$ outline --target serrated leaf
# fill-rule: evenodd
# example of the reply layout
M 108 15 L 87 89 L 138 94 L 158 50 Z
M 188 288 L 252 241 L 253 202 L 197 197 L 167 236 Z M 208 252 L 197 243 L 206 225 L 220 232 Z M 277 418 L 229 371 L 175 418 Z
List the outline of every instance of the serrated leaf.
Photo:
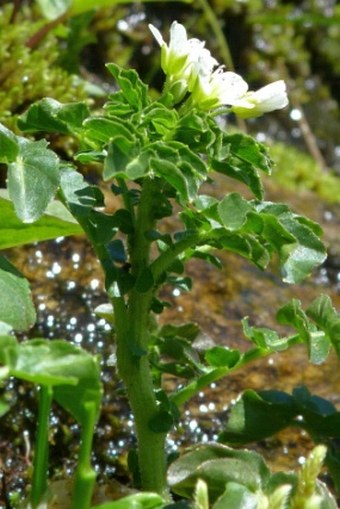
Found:
M 0 321 L 9 325 L 14 329 L 18 331 L 26 331 L 34 325 L 36 319 L 36 315 L 32 300 L 31 293 L 28 282 L 6 258 L 2 256 L 0 258 Z
M 59 163 L 58 158 L 55 153 L 46 148 L 47 144 L 44 140 L 32 142 L 19 137 L 19 153 L 14 162 L 8 164 L 8 187 L 9 195 L 14 204 L 16 213 L 21 220 L 25 223 L 31 223 L 37 220 L 42 216 L 57 190 L 60 180 Z

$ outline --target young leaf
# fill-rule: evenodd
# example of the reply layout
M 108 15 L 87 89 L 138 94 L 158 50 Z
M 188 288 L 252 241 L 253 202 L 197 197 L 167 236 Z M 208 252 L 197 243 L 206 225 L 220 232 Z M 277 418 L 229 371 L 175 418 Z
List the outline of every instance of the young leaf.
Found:
M 136 71 L 130 69 L 126 70 L 113 63 L 109 63 L 106 67 L 113 76 L 117 82 L 128 104 L 138 111 L 147 106 L 149 102 L 148 94 L 148 89 L 147 85 L 142 82 L 139 77 Z
M 32 301 L 31 294 L 28 282 L 2 255 L 0 258 L 0 321 L 4 322 L 18 331 L 25 331 L 32 327 L 35 322 L 36 318 L 35 310 Z
M 8 164 L 8 188 L 10 197 L 14 204 L 16 213 L 21 220 L 25 223 L 32 223 L 42 216 L 57 190 L 60 178 L 58 158 L 55 153 L 46 148 L 47 144 L 45 140 L 34 142 L 19 138 L 19 152 L 14 162 Z

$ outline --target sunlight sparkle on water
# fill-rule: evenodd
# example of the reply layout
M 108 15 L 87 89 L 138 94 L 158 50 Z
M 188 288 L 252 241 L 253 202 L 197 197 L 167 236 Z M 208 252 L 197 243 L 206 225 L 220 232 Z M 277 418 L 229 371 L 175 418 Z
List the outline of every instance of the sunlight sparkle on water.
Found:
M 291 119 L 295 121 L 301 120 L 302 118 L 302 114 L 301 110 L 295 108 L 291 110 L 290 115 Z

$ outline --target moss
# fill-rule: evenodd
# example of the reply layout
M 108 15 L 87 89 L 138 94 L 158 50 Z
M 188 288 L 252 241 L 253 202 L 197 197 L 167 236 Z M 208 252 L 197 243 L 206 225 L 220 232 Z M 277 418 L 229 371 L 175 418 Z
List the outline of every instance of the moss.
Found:
M 35 20 L 31 10 L 23 8 L 21 12 L 16 16 L 15 21 L 11 20 L 13 5 L 7 4 L 0 8 L 0 122 L 15 130 L 16 119 L 31 103 L 46 96 L 54 98 L 62 102 L 68 102 L 86 98 L 84 82 L 74 75 L 68 73 L 58 65 L 59 51 L 59 41 L 52 32 L 47 33 L 37 45 L 32 48 L 27 45 L 31 39 L 46 22 L 42 20 Z
M 273 172 L 273 177 L 277 183 L 288 189 L 297 190 L 309 190 L 314 192 L 319 196 L 330 203 L 340 202 L 340 179 L 331 169 L 327 171 L 322 170 L 311 156 L 295 148 L 282 143 L 275 143 L 270 148 L 270 154 L 276 165 Z

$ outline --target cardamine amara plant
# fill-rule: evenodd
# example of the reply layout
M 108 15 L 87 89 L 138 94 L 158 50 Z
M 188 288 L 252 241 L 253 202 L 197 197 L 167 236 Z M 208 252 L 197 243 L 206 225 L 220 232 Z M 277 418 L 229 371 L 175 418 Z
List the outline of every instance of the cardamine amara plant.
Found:
M 184 275 L 186 262 L 195 257 L 219 268 L 218 250 L 234 251 L 264 271 L 274 255 L 279 261 L 283 281 L 297 284 L 325 259 L 325 248 L 320 239 L 321 228 L 311 220 L 291 211 L 286 204 L 266 201 L 260 173 L 271 174 L 272 163 L 264 146 L 250 136 L 225 129 L 219 119 L 230 112 L 245 118 L 285 107 L 288 102 L 285 85 L 281 80 L 252 92 L 241 76 L 223 69 L 199 39 L 188 38 L 184 26 L 174 21 L 171 28 L 169 45 L 155 26 L 149 26 L 161 49 L 161 65 L 165 75 L 164 91 L 155 100 L 134 70 L 125 70 L 112 63 L 106 66 L 117 84 L 117 91 L 110 94 L 102 110 L 91 113 L 84 102 L 63 104 L 49 97 L 31 105 L 17 125 L 26 134 L 39 133 L 39 141 L 15 135 L 2 125 L 0 131 L 0 161 L 8 165 L 7 190 L 1 193 L 2 222 L 1 229 L 1 248 L 82 232 L 91 244 L 102 269 L 108 301 L 95 311 L 112 323 L 112 340 L 116 343 L 117 371 L 124 384 L 134 418 L 138 455 L 129 457 L 135 483 L 144 492 L 98 507 L 108 509 L 172 507 L 170 490 L 183 498 L 195 498 L 196 508 L 288 507 L 336 507 L 333 498 L 317 477 L 327 448 L 315 449 L 316 466 L 310 475 L 272 474 L 257 453 L 232 449 L 226 444 L 237 436 L 252 439 L 244 409 L 253 408 L 254 433 L 262 429 L 258 424 L 265 406 L 267 422 L 275 423 L 277 429 L 287 425 L 302 413 L 311 430 L 310 415 L 299 408 L 309 395 L 300 391 L 290 405 L 289 423 L 279 404 L 289 401 L 273 394 L 261 404 L 256 393 L 239 402 L 232 421 L 221 437 L 221 443 L 198 446 L 171 464 L 167 475 L 166 436 L 179 419 L 181 406 L 208 385 L 255 360 L 299 343 L 306 343 L 312 363 L 324 361 L 332 345 L 340 354 L 335 332 L 339 319 L 328 298 L 322 295 L 304 312 L 297 301 L 290 302 L 278 314 L 279 321 L 296 329 L 294 335 L 281 337 L 275 331 L 251 326 L 245 319 L 242 326 L 251 346 L 245 353 L 222 345 L 196 350 L 195 340 L 201 332 L 196 324 L 158 325 L 157 318 L 168 304 L 163 300 L 161 290 L 167 285 L 190 290 L 192 280 Z M 101 389 L 97 359 L 61 341 L 36 339 L 18 343 L 12 331 L 26 329 L 35 320 L 32 310 L 23 325 L 10 312 L 16 305 L 13 297 L 0 306 L 2 375 L 19 377 L 40 385 L 40 412 L 30 507 L 38 507 L 47 488 L 48 414 L 53 398 L 71 413 L 84 427 L 72 503 L 73 509 L 89 509 L 95 477 L 90 461 L 92 436 L 99 413 Z M 57 133 L 74 137 L 79 148 L 71 160 L 63 160 L 49 148 L 41 133 Z M 23 279 L 4 257 L 0 265 L 3 287 L 28 296 L 27 286 L 20 290 L 17 283 Z M 229 182 L 230 191 L 222 196 L 211 196 L 205 183 L 214 181 L 218 173 Z M 82 169 L 93 162 L 101 170 L 96 186 L 87 182 Z M 119 205 L 114 212 L 107 211 L 102 190 L 105 185 Z M 162 381 L 167 373 L 180 378 L 181 384 L 171 390 Z M 176 214 L 178 230 L 167 231 L 163 219 Z M 328 414 L 333 416 L 333 430 L 318 437 L 334 436 L 338 413 L 328 407 Z M 233 190 L 233 179 L 244 185 L 250 199 Z M 300 488 L 308 477 L 309 491 Z M 181 501 L 177 507 L 194 507 Z M 307 505 L 296 505 L 302 498 Z M 275 416 L 271 421 L 270 404 Z

